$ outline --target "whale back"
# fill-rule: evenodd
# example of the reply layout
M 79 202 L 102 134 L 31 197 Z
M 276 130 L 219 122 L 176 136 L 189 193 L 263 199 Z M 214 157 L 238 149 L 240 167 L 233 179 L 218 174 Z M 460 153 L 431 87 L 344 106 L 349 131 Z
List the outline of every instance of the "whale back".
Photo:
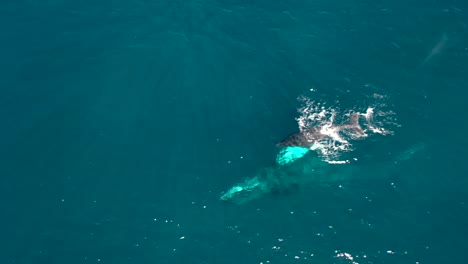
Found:
M 321 135 L 320 131 L 315 128 L 314 129 L 310 129 L 293 134 L 281 141 L 276 145 L 279 147 L 301 147 L 308 148 L 316 142 L 324 138 L 326 136 L 322 134 Z

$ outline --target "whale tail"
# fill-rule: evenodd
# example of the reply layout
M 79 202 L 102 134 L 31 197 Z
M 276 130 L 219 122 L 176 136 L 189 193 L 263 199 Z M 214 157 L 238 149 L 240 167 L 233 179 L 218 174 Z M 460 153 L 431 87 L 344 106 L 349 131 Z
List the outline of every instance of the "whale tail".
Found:
M 341 127 L 343 129 L 350 129 L 352 130 L 361 136 L 365 135 L 365 133 L 359 123 L 359 114 L 357 113 L 352 113 L 350 118 L 349 122 Z

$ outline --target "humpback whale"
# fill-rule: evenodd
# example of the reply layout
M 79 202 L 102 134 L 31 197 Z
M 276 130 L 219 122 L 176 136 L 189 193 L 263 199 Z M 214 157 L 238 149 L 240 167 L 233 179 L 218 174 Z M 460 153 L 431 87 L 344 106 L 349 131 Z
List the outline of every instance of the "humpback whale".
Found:
M 274 166 L 262 168 L 255 176 L 244 181 L 234 186 L 220 196 L 220 200 L 237 204 L 243 204 L 252 200 L 257 199 L 269 193 L 283 193 L 295 187 L 311 182 L 320 183 L 320 182 L 337 181 L 343 178 L 343 174 L 334 173 L 335 166 L 324 162 L 314 153 L 308 152 L 298 159 L 282 164 L 278 164 Z
M 320 144 L 325 141 L 330 140 L 333 146 L 341 144 L 346 145 L 350 143 L 345 139 L 358 139 L 366 137 L 366 131 L 360 125 L 359 120 L 361 116 L 365 117 L 366 123 L 366 128 L 379 133 L 384 134 L 385 130 L 377 130 L 372 124 L 372 108 L 366 114 L 352 113 L 348 114 L 349 118 L 347 122 L 340 124 L 335 123 L 332 116 L 330 122 L 307 129 L 303 129 L 299 132 L 289 136 L 277 144 L 280 150 L 276 157 L 276 164 L 273 166 L 261 168 L 255 176 L 247 179 L 221 194 L 220 200 L 240 204 L 262 197 L 266 194 L 286 191 L 295 186 L 299 186 L 309 183 L 327 183 L 348 180 L 355 174 L 375 175 L 376 170 L 381 171 L 384 164 L 375 164 L 368 168 L 359 167 L 355 164 L 351 164 L 343 162 L 328 162 L 315 152 L 310 150 L 323 150 L 324 146 Z M 395 161 L 391 160 L 386 166 L 393 166 Z M 387 176 L 390 170 L 386 170 Z
M 321 141 L 329 137 L 340 142 L 346 142 L 339 134 L 353 134 L 358 136 L 364 136 L 365 132 L 359 124 L 359 114 L 352 113 L 348 122 L 343 124 L 328 123 L 324 125 L 304 130 L 291 135 L 278 143 L 277 144 L 280 150 L 276 158 L 276 165 L 271 167 L 262 168 L 255 177 L 246 180 L 242 183 L 233 187 L 221 196 L 219 200 L 226 201 L 230 201 L 239 204 L 255 199 L 267 193 L 280 192 L 287 190 L 293 186 L 297 186 L 306 182 L 312 181 L 316 182 L 335 181 L 342 178 L 343 173 L 337 174 L 332 172 L 337 169 L 336 167 L 321 160 L 317 154 L 309 152 L 318 146 Z
M 426 143 L 420 142 L 414 144 L 387 161 L 376 163 L 372 162 L 364 165 L 360 165 L 352 163 L 335 165 L 325 162 L 315 153 L 310 151 L 297 160 L 282 164 L 277 163 L 275 166 L 261 168 L 255 176 L 247 179 L 231 188 L 220 196 L 221 201 L 237 204 L 242 204 L 262 197 L 269 194 L 287 192 L 298 187 L 309 184 L 326 186 L 335 183 L 341 183 L 356 179 L 366 179 L 385 178 L 398 172 L 403 167 L 418 154 L 425 151 L 426 147 Z M 280 151 L 278 157 L 282 155 Z
M 358 137 L 366 135 L 359 123 L 359 113 L 352 113 L 349 122 L 346 124 L 339 125 L 333 124 L 329 124 L 304 130 L 297 133 L 291 135 L 277 144 L 278 147 L 286 147 L 293 146 L 300 147 L 309 148 L 318 143 L 327 137 L 335 137 L 333 138 L 340 142 L 344 141 L 339 137 L 339 133 L 355 133 Z

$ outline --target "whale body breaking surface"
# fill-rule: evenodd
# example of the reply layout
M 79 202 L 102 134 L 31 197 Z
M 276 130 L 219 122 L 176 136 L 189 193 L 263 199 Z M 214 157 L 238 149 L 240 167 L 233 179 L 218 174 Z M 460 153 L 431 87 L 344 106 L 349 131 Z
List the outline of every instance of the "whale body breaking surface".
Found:
M 276 164 L 273 166 L 261 168 L 257 174 L 232 187 L 221 195 L 220 200 L 241 204 L 261 197 L 269 193 L 278 192 L 309 183 L 321 183 L 343 181 L 351 178 L 363 170 L 348 159 L 343 159 L 345 153 L 349 153 L 354 149 L 353 142 L 364 139 L 374 134 L 387 135 L 393 135 L 391 128 L 397 126 L 393 111 L 387 109 L 387 104 L 383 103 L 384 95 L 373 94 L 375 101 L 372 105 L 366 106 L 362 112 L 355 109 L 340 111 L 336 108 L 326 106 L 322 103 L 313 101 L 303 96 L 298 98 L 302 105 L 298 110 L 300 116 L 295 120 L 298 122 L 299 132 L 293 134 L 276 144 L 280 149 L 276 157 Z

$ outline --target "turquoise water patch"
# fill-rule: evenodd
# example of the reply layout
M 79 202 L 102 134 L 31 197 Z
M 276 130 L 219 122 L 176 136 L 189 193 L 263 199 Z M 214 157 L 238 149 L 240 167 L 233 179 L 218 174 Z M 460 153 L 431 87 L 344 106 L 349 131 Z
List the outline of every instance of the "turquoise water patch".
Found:
M 300 147 L 295 147 L 297 146 L 293 147 L 287 147 L 283 149 L 278 153 L 276 161 L 278 165 L 284 165 L 293 162 L 298 159 L 301 158 L 311 150 L 306 148 Z

